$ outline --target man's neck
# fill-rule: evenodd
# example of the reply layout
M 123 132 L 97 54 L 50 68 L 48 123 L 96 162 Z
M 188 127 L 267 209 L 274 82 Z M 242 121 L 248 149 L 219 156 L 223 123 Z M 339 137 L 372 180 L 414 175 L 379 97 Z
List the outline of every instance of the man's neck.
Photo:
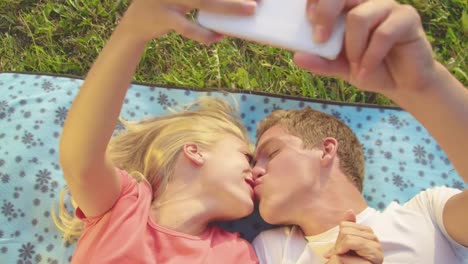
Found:
M 323 192 L 318 196 L 314 195 L 303 203 L 301 214 L 296 217 L 294 223 L 300 227 L 306 236 L 311 236 L 320 234 L 338 225 L 342 221 L 344 221 L 345 212 L 351 209 L 356 215 L 365 210 L 368 206 L 361 194 L 355 187 L 339 186 L 334 186 L 337 188 Z

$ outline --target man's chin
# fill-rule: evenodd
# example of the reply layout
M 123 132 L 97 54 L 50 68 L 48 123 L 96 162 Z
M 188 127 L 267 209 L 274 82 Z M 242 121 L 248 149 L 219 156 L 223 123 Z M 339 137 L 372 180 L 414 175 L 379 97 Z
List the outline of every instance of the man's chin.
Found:
M 260 203 L 259 210 L 260 215 L 265 222 L 272 225 L 279 225 L 286 224 L 286 222 L 284 218 L 285 213 L 284 212 L 280 212 L 271 208 L 264 206 Z

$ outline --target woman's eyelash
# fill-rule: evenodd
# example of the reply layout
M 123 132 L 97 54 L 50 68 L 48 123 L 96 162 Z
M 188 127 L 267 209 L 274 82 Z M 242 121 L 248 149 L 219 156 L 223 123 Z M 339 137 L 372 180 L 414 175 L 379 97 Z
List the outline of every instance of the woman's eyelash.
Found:
M 252 155 L 248 153 L 244 153 L 244 154 L 246 157 L 249 163 L 252 163 L 253 161 L 253 156 Z

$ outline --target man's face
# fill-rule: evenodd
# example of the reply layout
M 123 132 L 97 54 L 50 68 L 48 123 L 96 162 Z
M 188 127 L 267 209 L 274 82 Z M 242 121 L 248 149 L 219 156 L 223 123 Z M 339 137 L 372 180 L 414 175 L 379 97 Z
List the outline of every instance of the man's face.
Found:
M 321 151 L 318 149 L 305 149 L 303 146 L 303 141 L 298 137 L 291 135 L 279 125 L 275 125 L 266 131 L 259 139 L 255 156 L 256 163 L 253 169 L 254 177 L 256 181 L 255 192 L 256 196 L 259 201 L 259 208 L 262 218 L 267 222 L 271 224 L 291 224 L 292 220 L 300 216 L 304 208 L 301 208 L 302 201 L 309 198 L 319 180 Z

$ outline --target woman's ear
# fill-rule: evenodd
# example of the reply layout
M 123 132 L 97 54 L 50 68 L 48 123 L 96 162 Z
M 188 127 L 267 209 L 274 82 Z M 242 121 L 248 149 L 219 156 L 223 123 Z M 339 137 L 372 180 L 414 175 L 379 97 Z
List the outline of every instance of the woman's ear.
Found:
M 203 165 L 205 160 L 204 159 L 201 150 L 200 146 L 194 143 L 188 143 L 183 145 L 183 153 L 186 158 L 195 165 L 197 166 L 201 166 Z
M 322 149 L 322 153 L 321 162 L 322 166 L 327 167 L 331 165 L 334 158 L 336 157 L 338 149 L 338 143 L 336 139 L 331 137 L 327 137 L 322 140 L 321 149 Z

